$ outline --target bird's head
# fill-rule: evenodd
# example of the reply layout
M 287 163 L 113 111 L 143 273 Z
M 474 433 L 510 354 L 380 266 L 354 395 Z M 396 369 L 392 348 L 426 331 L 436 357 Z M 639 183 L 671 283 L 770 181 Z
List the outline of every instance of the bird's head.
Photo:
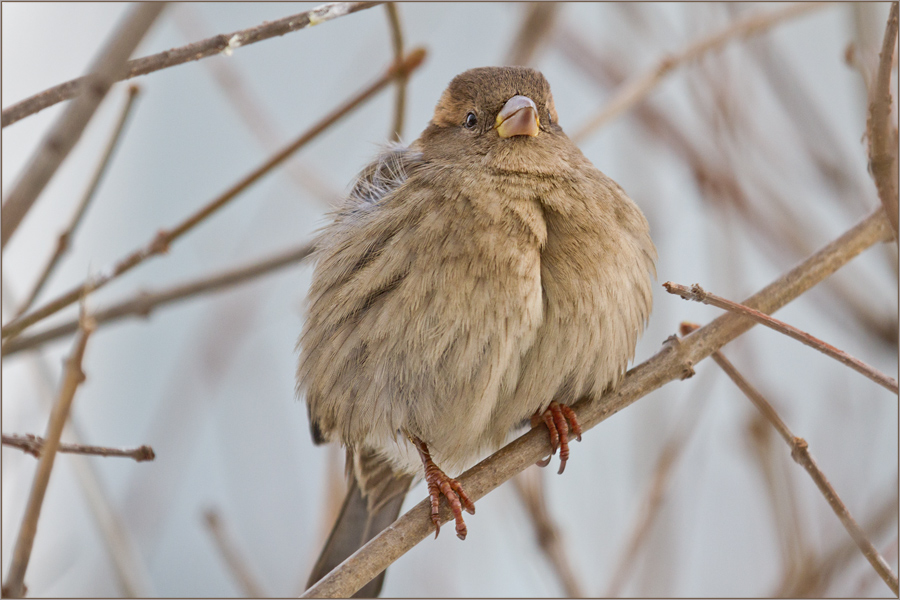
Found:
M 559 125 L 555 106 L 548 82 L 540 72 L 526 67 L 484 67 L 466 71 L 453 79 L 437 104 L 433 118 L 420 139 L 425 157 L 439 160 L 443 158 L 464 163 L 473 162 L 501 170 L 539 172 L 544 168 L 551 169 L 553 155 L 573 147 Z

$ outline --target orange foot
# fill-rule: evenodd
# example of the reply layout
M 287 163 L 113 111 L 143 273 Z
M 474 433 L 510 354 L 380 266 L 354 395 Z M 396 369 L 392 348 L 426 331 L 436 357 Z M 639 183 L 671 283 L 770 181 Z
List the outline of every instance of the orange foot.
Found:
M 559 448 L 560 452 L 560 467 L 558 473 L 563 474 L 569 455 L 569 431 L 571 430 L 576 436 L 577 441 L 581 441 L 582 430 L 575 413 L 570 407 L 553 401 L 546 410 L 531 417 L 531 427 L 536 427 L 542 422 L 546 425 L 549 431 L 552 452 L 551 457 Z M 541 467 L 545 467 L 549 464 L 551 456 L 535 464 Z
M 446 498 L 455 518 L 457 537 L 462 540 L 466 539 L 467 529 L 461 513 L 463 508 L 471 514 L 475 514 L 475 506 L 465 493 L 460 484 L 454 479 L 448 476 L 433 462 L 425 442 L 413 435 L 407 435 L 417 448 L 425 469 L 425 480 L 427 484 L 431 503 L 431 519 L 435 527 L 435 539 L 439 535 L 440 527 L 439 505 L 441 494 Z

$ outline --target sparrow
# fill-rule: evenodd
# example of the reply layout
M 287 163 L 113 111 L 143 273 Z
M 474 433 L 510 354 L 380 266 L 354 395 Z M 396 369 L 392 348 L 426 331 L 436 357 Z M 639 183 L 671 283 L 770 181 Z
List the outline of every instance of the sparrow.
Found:
M 548 82 L 539 71 L 522 67 L 488 67 L 469 70 L 454 78 L 440 98 L 430 122 L 416 142 L 388 147 L 360 173 L 346 200 L 316 238 L 316 265 L 308 297 L 308 312 L 299 341 L 298 393 L 305 398 L 314 442 L 339 441 L 346 449 L 349 490 L 332 532 L 309 579 L 310 586 L 394 521 L 414 478 L 425 477 L 436 535 L 440 532 L 439 503 L 443 496 L 454 513 L 456 534 L 463 540 L 468 532 L 461 512 L 474 513 L 474 505 L 453 477 L 505 443 L 524 425 L 547 426 L 554 455 L 560 449 L 560 474 L 568 461 L 570 433 L 581 440 L 581 429 L 571 405 L 583 397 L 597 398 L 623 376 L 651 311 L 656 252 L 645 217 L 621 187 L 594 167 L 562 131 Z M 360 596 L 377 596 L 384 573 L 358 592 Z

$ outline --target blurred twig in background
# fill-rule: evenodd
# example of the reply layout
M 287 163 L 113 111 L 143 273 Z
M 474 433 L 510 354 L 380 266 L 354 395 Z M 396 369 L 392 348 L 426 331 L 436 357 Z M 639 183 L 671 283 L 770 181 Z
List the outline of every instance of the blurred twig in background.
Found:
M 663 78 L 676 68 L 697 59 L 706 53 L 717 49 L 727 42 L 739 37 L 746 37 L 758 34 L 779 23 L 812 10 L 825 6 L 828 4 L 811 2 L 793 4 L 785 8 L 759 15 L 753 15 L 732 24 L 726 28 L 701 40 L 691 44 L 679 52 L 670 55 L 659 61 L 654 68 L 631 79 L 621 86 L 614 97 L 593 117 L 571 136 L 576 143 L 583 141 L 586 137 L 629 108 L 642 100 L 661 82 Z
M 254 598 L 260 598 L 267 597 L 257 579 L 249 570 L 247 558 L 243 556 L 234 540 L 227 530 L 218 511 L 213 508 L 207 508 L 203 514 L 204 523 L 226 565 L 245 597 Z
M 113 83 L 119 79 L 124 71 L 126 61 L 164 7 L 164 2 L 138 4 L 128 15 L 101 53 L 99 58 L 89 69 L 89 75 L 83 78 L 85 92 L 61 115 L 36 151 L 11 190 L 7 193 L 2 206 L 2 223 L 0 231 L 0 248 L 4 248 L 33 204 L 81 136 L 84 129 Z
M 129 86 L 128 96 L 112 134 L 87 187 L 69 224 L 59 237 L 55 251 L 45 266 L 40 276 L 26 299 L 15 313 L 16 318 L 21 315 L 30 308 L 50 277 L 58 263 L 69 249 L 71 240 L 82 220 L 103 176 L 106 171 L 114 151 L 117 146 L 134 103 L 140 90 L 137 86 Z
M 560 530 L 547 506 L 543 472 L 536 469 L 526 469 L 511 479 L 518 496 L 524 505 L 535 532 L 538 546 L 550 564 L 564 592 L 565 597 L 576 598 L 585 597 L 584 589 L 570 563 L 565 543 Z

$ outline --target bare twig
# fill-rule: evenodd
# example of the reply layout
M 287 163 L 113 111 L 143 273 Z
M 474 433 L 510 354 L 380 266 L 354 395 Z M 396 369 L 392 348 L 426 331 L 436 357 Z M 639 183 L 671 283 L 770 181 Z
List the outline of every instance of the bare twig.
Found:
M 148 317 L 156 308 L 187 299 L 193 298 L 253 280 L 281 268 L 302 261 L 314 251 L 312 244 L 308 243 L 257 262 L 207 277 L 174 286 L 168 289 L 156 292 L 141 292 L 106 309 L 98 311 L 92 315 L 98 327 L 131 316 Z M 3 344 L 1 354 L 6 357 L 20 351 L 36 347 L 45 343 L 73 333 L 77 330 L 79 320 L 75 319 L 35 334 L 18 336 Z
M 60 443 L 57 450 L 58 452 L 109 457 L 123 457 L 130 458 L 138 462 L 155 460 L 155 454 L 152 448 L 146 445 L 131 449 L 123 449 L 99 446 L 76 444 Z M 19 449 L 39 459 L 47 442 L 42 438 L 31 434 L 19 435 L 12 435 L 2 434 L 2 444 Z
M 125 597 L 152 597 L 156 596 L 147 570 L 139 555 L 136 544 L 117 509 L 112 504 L 109 494 L 99 476 L 96 467 L 96 461 L 89 460 L 86 456 L 74 455 L 70 460 L 74 473 L 83 493 L 86 504 L 108 552 L 114 574 L 120 585 L 121 595 Z M 56 380 L 46 355 L 33 354 L 31 363 L 36 373 L 36 385 L 40 388 L 39 399 L 49 413 L 55 399 Z M 77 444 L 83 438 L 77 420 L 70 414 L 63 434 Z M 11 287 L 7 281 L 3 281 L 3 302 L 13 306 L 18 304 Z
M 897 380 L 883 373 L 837 348 L 817 338 L 786 323 L 755 310 L 705 291 L 698 283 L 689 287 L 667 281 L 663 286 L 669 293 L 677 295 L 686 300 L 691 300 L 714 306 L 738 314 L 744 315 L 759 323 L 799 341 L 846 365 L 867 377 L 895 394 L 899 393 Z
M 547 508 L 543 474 L 545 472 L 535 469 L 527 469 L 511 479 L 515 488 L 527 511 L 535 531 L 538 546 L 550 563 L 565 593 L 565 597 L 574 598 L 585 598 L 582 586 L 571 566 L 560 530 Z
M 772 406 L 734 367 L 719 351 L 712 352 L 712 358 L 747 396 L 779 433 L 791 449 L 791 457 L 806 470 L 865 557 L 896 596 L 900 590 L 897 577 L 849 512 L 826 477 L 818 467 L 809 451 L 807 442 L 803 438 L 795 437 Z
M 781 22 L 827 5 L 827 3 L 817 2 L 805 3 L 801 2 L 760 15 L 753 15 L 733 23 L 724 29 L 689 45 L 681 51 L 666 57 L 659 61 L 655 67 L 625 82 L 606 105 L 571 137 L 575 143 L 581 142 L 589 135 L 626 110 L 644 99 L 668 74 L 681 65 L 694 61 L 707 52 L 718 49 L 726 43 L 738 37 L 748 37 L 759 34 Z
M 237 48 L 282 35 L 375 6 L 381 2 L 335 2 L 324 4 L 310 10 L 229 34 L 222 34 L 183 46 L 127 62 L 124 71 L 111 82 L 124 80 L 222 53 L 227 55 Z M 81 77 L 55 86 L 4 109 L 0 118 L 0 126 L 5 127 L 21 119 L 62 101 L 75 97 L 81 93 L 86 78 Z
M 2 328 L 2 335 L 4 339 L 17 334 L 29 326 L 57 312 L 130 270 L 148 258 L 166 252 L 172 243 L 204 221 L 294 153 L 390 83 L 395 77 L 413 72 L 422 62 L 426 54 L 424 49 L 418 48 L 410 52 L 402 62 L 395 63 L 376 81 L 337 108 L 293 142 L 208 204 L 170 230 L 162 230 L 145 246 L 135 251 L 98 275 L 43 306 L 10 322 Z
M 867 131 L 869 142 L 869 166 L 877 188 L 878 194 L 896 235 L 898 231 L 898 213 L 897 130 L 890 122 L 892 97 L 890 87 L 895 41 L 898 34 L 898 2 L 892 2 L 886 27 L 874 86 L 869 91 L 869 112 L 867 122 Z
M 560 4 L 556 2 L 530 2 L 525 5 L 526 15 L 519 29 L 507 54 L 504 64 L 513 65 L 527 65 L 531 63 L 539 48 L 546 42 L 556 23 L 560 10 Z
M 709 397 L 705 390 L 702 392 L 695 390 L 694 394 L 699 399 L 692 411 L 684 414 L 676 430 L 668 439 L 659 454 L 652 480 L 645 493 L 632 529 L 629 540 L 612 571 L 613 576 L 601 597 L 610 598 L 619 597 L 628 577 L 634 566 L 638 553 L 647 540 L 665 499 L 673 471 L 689 442 L 700 421 L 700 417 Z
M 681 340 L 670 338 L 659 353 L 629 371 L 617 388 L 597 401 L 584 400 L 573 406 L 585 432 L 664 384 L 691 374 L 693 365 L 751 328 L 754 324 L 750 320 L 728 313 Z M 426 499 L 419 503 L 308 590 L 302 597 L 348 597 L 431 533 L 430 501 Z M 749 299 L 744 303 L 765 312 L 773 312 L 820 282 L 868 247 L 894 235 L 881 209 Z M 550 442 L 544 430 L 533 429 L 464 473 L 458 480 L 472 500 L 476 501 L 511 477 L 550 453 Z M 444 523 L 453 517 L 448 505 L 441 503 L 441 519 Z
M 245 596 L 251 598 L 261 598 L 267 596 L 255 577 L 247 567 L 247 560 L 241 554 L 236 543 L 226 530 L 218 513 L 215 509 L 209 508 L 203 512 L 204 521 L 215 544 L 239 587 Z
M 138 86 L 133 85 L 129 87 L 127 99 L 111 136 L 92 177 L 70 222 L 64 232 L 60 234 L 55 251 L 26 299 L 16 312 L 16 316 L 20 316 L 31 307 L 34 301 L 43 288 L 59 261 L 69 249 L 71 240 L 76 230 L 80 224 L 104 174 L 120 138 L 135 100 L 140 90 Z
M 88 92 L 83 94 L 61 114 L 33 155 L 3 202 L 0 229 L 0 248 L 4 248 L 33 204 L 81 136 L 84 129 L 113 83 L 120 78 L 125 69 L 125 62 L 164 7 L 164 3 L 150 2 L 139 4 L 131 10 L 90 68 L 83 87 Z
M 393 122 L 389 137 L 397 141 L 402 140 L 406 108 L 406 101 L 408 82 L 408 76 L 397 77 L 395 84 L 395 106 Z M 391 37 L 395 60 L 400 61 L 404 53 L 404 44 L 402 27 L 396 2 L 386 2 L 385 6 L 391 33 Z
M 87 341 L 93 330 L 93 321 L 82 313 L 80 332 L 76 339 L 72 352 L 67 361 L 58 400 L 52 409 L 45 434 L 44 450 L 38 464 L 20 529 L 14 546 L 12 559 L 2 591 L 3 597 L 22 597 L 24 593 L 24 579 L 30 558 L 42 506 L 57 452 L 63 427 L 66 421 L 76 390 L 85 377 L 82 367 L 83 358 Z

